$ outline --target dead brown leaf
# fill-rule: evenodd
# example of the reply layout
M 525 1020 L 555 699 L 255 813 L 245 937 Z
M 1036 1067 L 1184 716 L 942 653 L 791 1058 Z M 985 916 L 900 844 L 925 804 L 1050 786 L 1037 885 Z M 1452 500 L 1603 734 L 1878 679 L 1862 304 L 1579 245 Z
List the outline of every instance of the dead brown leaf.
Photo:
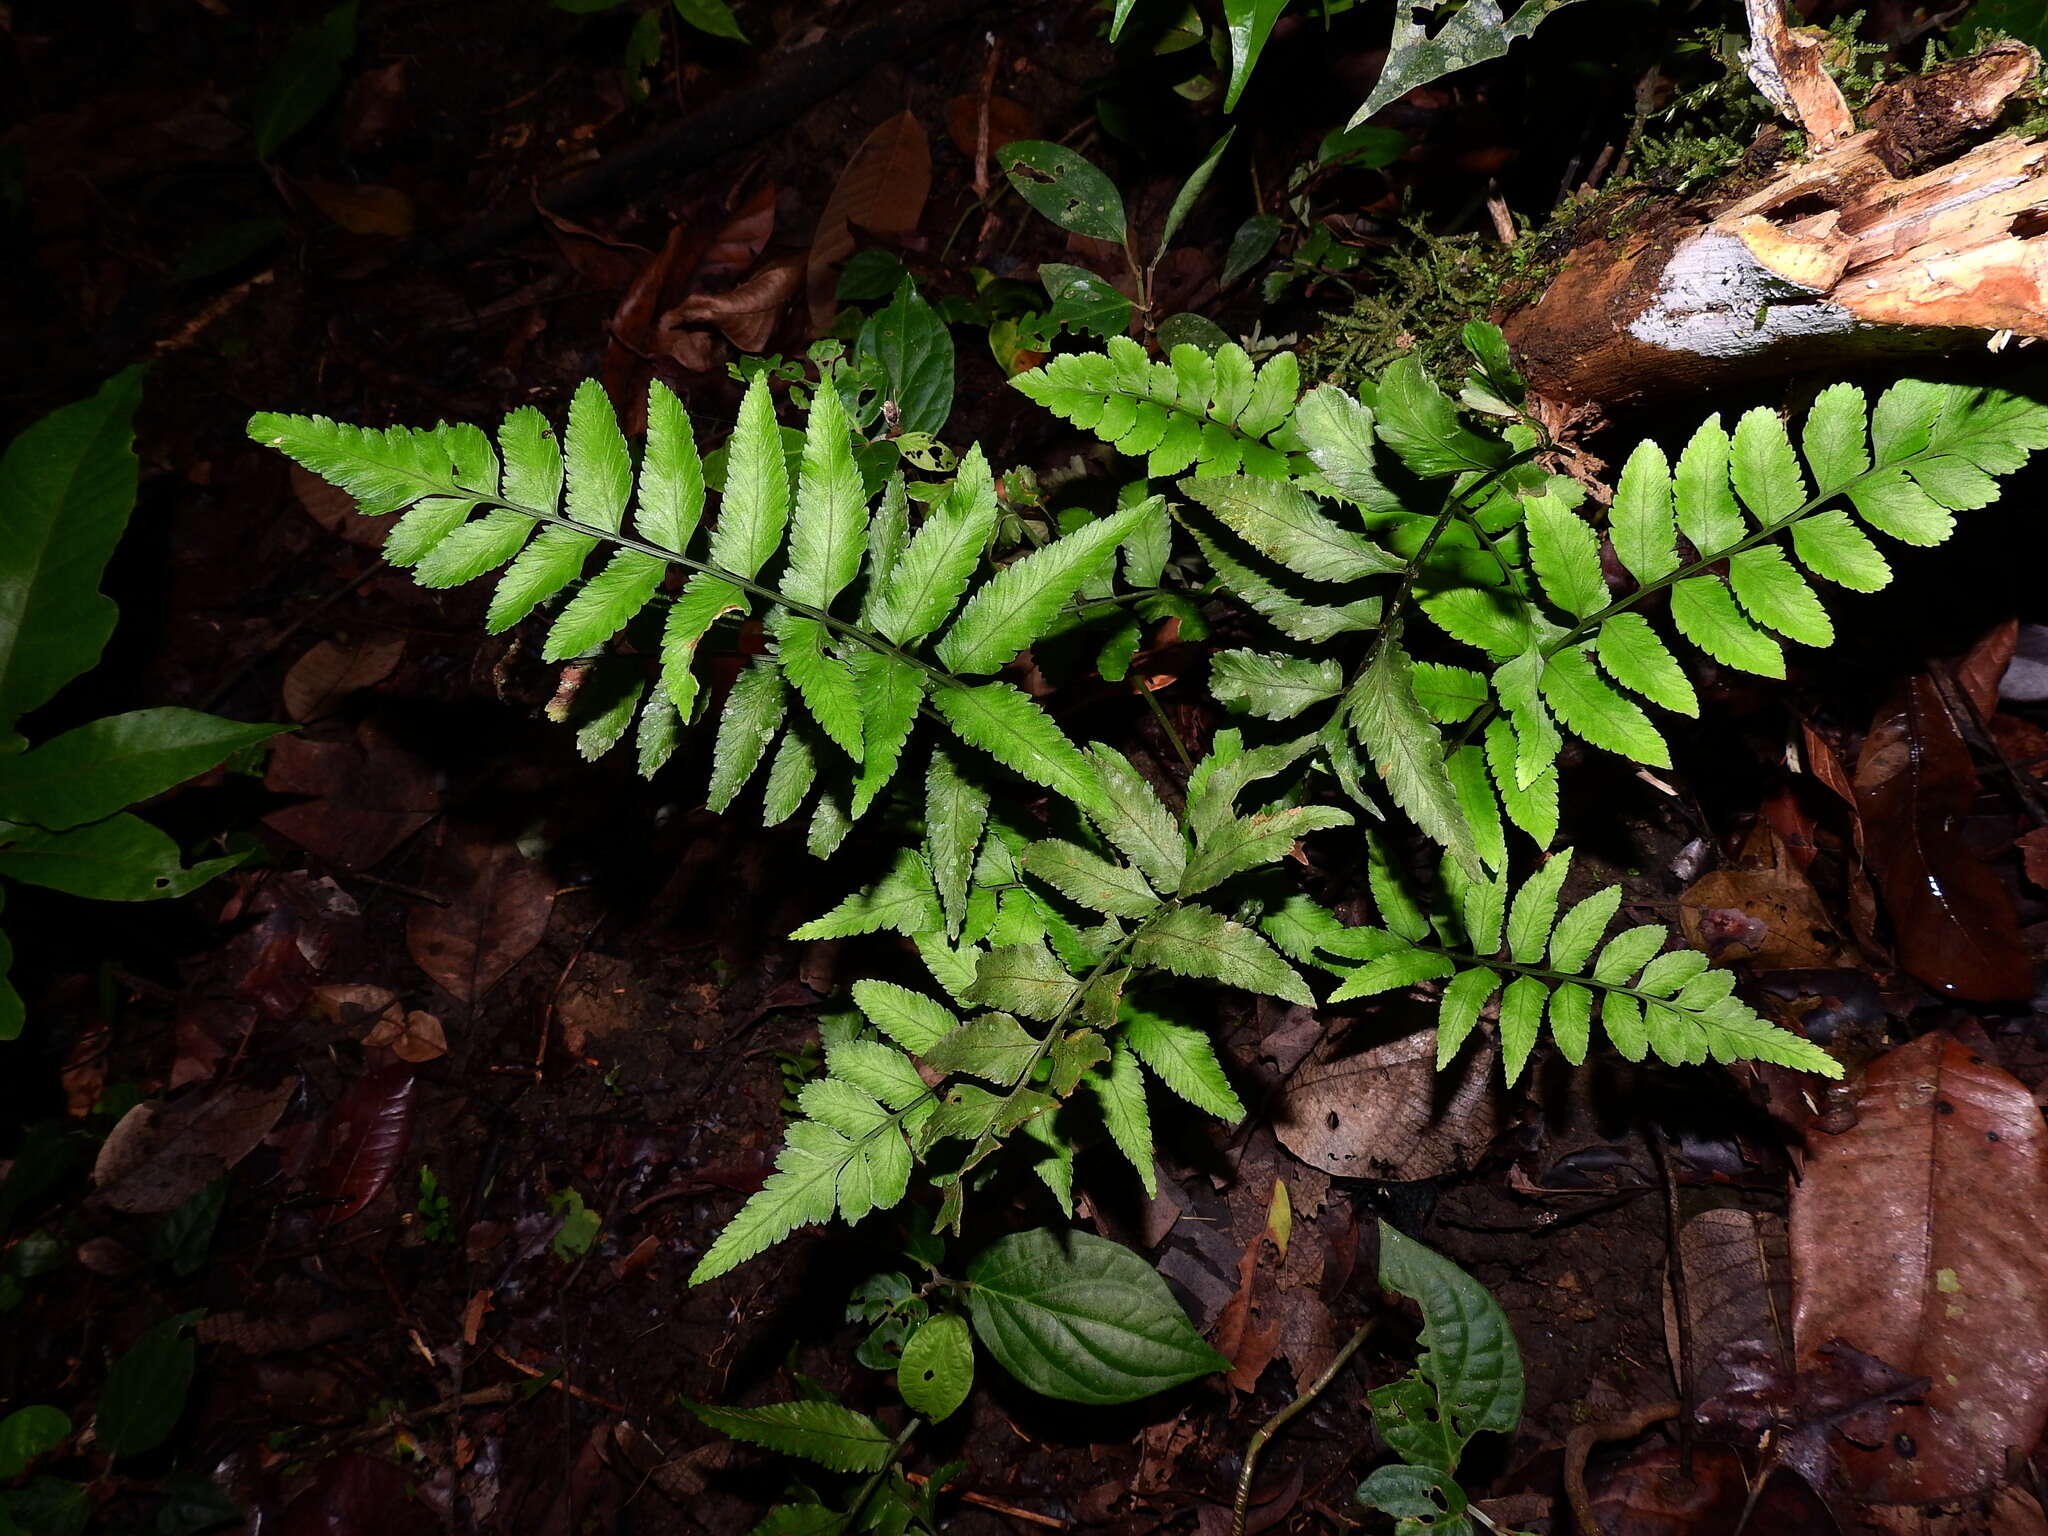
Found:
M 1791 1345 L 1787 1240 L 1784 1221 L 1774 1214 L 1723 1206 L 1697 1214 L 1679 1230 L 1679 1256 L 1686 1284 L 1696 1399 L 1714 1398 L 1734 1384 L 1728 1357 L 1738 1345 L 1761 1345 L 1770 1357 L 1789 1365 Z M 1668 1357 L 1675 1365 L 1682 1357 L 1675 1290 L 1668 1273 L 1664 1299 Z
M 1428 1178 L 1471 1165 L 1492 1141 L 1502 1122 L 1494 1067 L 1498 1051 L 1490 1041 L 1476 1041 L 1441 1075 L 1434 1070 L 1436 1043 L 1433 1031 L 1424 1030 L 1363 1051 L 1352 1051 L 1328 1041 L 1301 1066 L 1288 1090 L 1273 1128 L 1283 1144 L 1299 1159 L 1332 1174 L 1400 1181 Z
M 916 229 L 929 194 L 931 179 L 930 145 L 925 130 L 912 113 L 905 111 L 877 126 L 854 153 L 830 195 L 815 230 L 808 260 L 807 286 L 813 323 L 821 332 L 835 313 L 836 268 L 855 250 L 854 225 L 873 234 L 904 235 Z
M 448 1046 L 441 1019 L 432 1014 L 417 1010 L 407 1011 L 394 1006 L 381 1015 L 363 1040 L 364 1047 L 388 1049 L 397 1059 L 408 1063 L 417 1064 L 438 1059 L 447 1054 Z
M 1734 866 L 1707 872 L 1680 895 L 1680 922 L 1687 944 L 1708 954 L 1716 963 L 1745 962 L 1760 970 L 1836 968 L 1843 963 L 1841 942 L 1820 899 L 1779 833 L 1768 822 L 1758 821 Z
M 485 994 L 538 943 L 545 931 L 554 898 L 554 886 L 546 871 L 508 843 L 467 843 L 452 851 L 448 882 L 450 901 L 446 907 L 424 905 L 414 908 L 407 925 L 407 949 L 421 969 L 458 1000 L 472 1003 Z
M 992 95 L 988 99 L 988 125 L 987 150 L 991 155 L 1006 144 L 1019 139 L 1035 139 L 1043 136 L 1039 117 L 1027 106 L 1010 98 Z M 962 154 L 971 158 L 977 155 L 982 97 L 971 93 L 953 97 L 947 107 L 947 136 Z
M 308 181 L 300 183 L 301 190 L 331 221 L 353 234 L 406 238 L 414 232 L 415 211 L 412 199 L 402 191 L 384 186 Z
M 1856 1125 L 1838 1135 L 1811 1132 L 1803 1177 L 1793 1190 L 1789 1232 L 1795 1283 L 1794 1336 L 1801 1365 L 1814 1361 L 1835 1338 L 1930 1383 L 1920 1403 L 1890 1405 L 1884 1433 L 1836 1448 L 1862 1497 L 1884 1502 L 1918 1502 L 1980 1494 L 2004 1474 L 2008 1453 L 2026 1456 L 2048 1422 L 2048 1254 L 2038 1237 L 2048 1206 L 2048 1133 L 2028 1091 L 1986 1057 L 1946 1032 L 1937 1030 L 1872 1062 L 1858 1095 Z
M 2016 651 L 2019 633 L 2018 620 L 2010 619 L 1986 632 L 1955 667 L 1954 679 L 1980 718 L 1987 720 L 1997 711 L 2001 684 Z
M 310 723 L 334 712 L 348 696 L 378 684 L 393 673 L 404 651 L 404 637 L 394 636 L 386 639 L 366 640 L 349 646 L 323 640 L 309 649 L 287 672 L 281 689 L 288 717 L 300 723 Z
M 698 278 L 735 276 L 748 270 L 774 235 L 778 188 L 771 182 L 762 186 L 722 224 L 695 271 Z
M 1918 676 L 1904 684 L 1878 713 L 1859 755 L 1853 784 L 1864 843 L 1888 912 L 1899 963 L 1920 980 L 1955 997 L 1986 1001 L 2030 996 L 2034 970 L 2025 951 L 2012 894 L 1989 865 L 1976 856 L 1957 833 L 1972 808 L 1978 785 L 1969 752 L 1931 677 Z
M 297 1090 L 296 1078 L 267 1089 L 233 1082 L 210 1092 L 169 1101 L 146 1101 L 128 1111 L 101 1145 L 92 1178 L 105 1205 L 130 1214 L 162 1214 L 177 1208 L 248 1157 L 276 1125 Z
M 663 328 L 704 323 L 714 324 L 732 345 L 743 352 L 758 353 L 767 346 L 789 301 L 803 281 L 799 264 L 792 260 L 772 264 L 735 287 L 716 294 L 693 294 L 662 317 Z
M 437 814 L 440 806 L 440 776 L 423 760 L 388 741 L 367 721 L 349 741 L 316 741 L 301 735 L 285 735 L 272 742 L 264 784 L 275 793 L 313 797 L 264 815 L 265 824 L 314 853 L 354 870 L 372 867 Z

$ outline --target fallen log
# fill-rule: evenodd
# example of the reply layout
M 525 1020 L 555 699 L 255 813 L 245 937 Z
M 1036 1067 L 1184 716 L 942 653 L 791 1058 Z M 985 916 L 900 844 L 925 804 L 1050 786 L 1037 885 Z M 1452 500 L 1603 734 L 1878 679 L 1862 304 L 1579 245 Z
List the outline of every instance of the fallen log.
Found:
M 1652 205 L 1619 230 L 1604 226 L 1572 250 L 1540 296 L 1507 319 L 1504 328 L 1538 396 L 1570 414 L 1757 377 L 1852 365 L 1879 354 L 1953 351 L 2009 336 L 2048 337 L 2048 140 L 1985 133 L 2039 65 L 2033 50 L 2011 43 L 1896 84 L 1872 99 L 1857 130 L 1838 94 L 1791 67 L 1800 45 L 1779 35 L 1776 53 L 1753 8 L 1752 74 L 1810 132 L 1808 156 L 1676 208 Z M 1782 94 L 1765 81 L 1793 83 Z

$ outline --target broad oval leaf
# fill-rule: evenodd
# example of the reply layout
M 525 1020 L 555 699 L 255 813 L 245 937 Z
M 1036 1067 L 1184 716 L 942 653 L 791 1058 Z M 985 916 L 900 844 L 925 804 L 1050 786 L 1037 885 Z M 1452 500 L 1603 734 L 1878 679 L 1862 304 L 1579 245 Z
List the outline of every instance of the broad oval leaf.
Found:
M 949 1312 L 930 1318 L 905 1342 L 897 1371 L 897 1386 L 908 1408 L 935 1423 L 946 1419 L 964 1402 L 972 1386 L 974 1362 L 969 1326 L 958 1314 Z
M 1086 158 L 1063 145 L 1037 140 L 1016 140 L 1004 146 L 996 156 L 1012 186 L 1033 208 L 1065 229 L 1095 238 L 1120 243 L 1126 239 L 1126 217 L 1122 200 L 1111 180 Z
M 1039 1228 L 1005 1236 L 978 1255 L 968 1270 L 970 1313 L 976 1335 L 1005 1368 L 1028 1388 L 1056 1399 L 1092 1404 L 1124 1404 L 1228 1367 L 1230 1363 L 1200 1339 L 1161 1277 L 1143 1259 L 1122 1246 L 1084 1232 Z

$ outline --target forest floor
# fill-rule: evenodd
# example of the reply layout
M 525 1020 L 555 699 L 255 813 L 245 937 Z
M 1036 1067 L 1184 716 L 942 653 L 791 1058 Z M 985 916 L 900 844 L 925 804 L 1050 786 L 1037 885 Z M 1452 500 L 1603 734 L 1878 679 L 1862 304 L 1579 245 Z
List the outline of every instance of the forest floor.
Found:
M 701 810 L 702 752 L 646 784 L 622 751 L 591 765 L 547 714 L 566 686 L 524 632 L 485 636 L 477 591 L 425 592 L 380 559 L 381 528 L 244 436 L 252 410 L 311 410 L 356 423 L 492 421 L 517 402 L 558 411 L 588 375 L 631 394 L 659 376 L 714 433 L 736 408 L 735 355 L 802 352 L 814 333 L 803 263 L 838 177 L 869 137 L 906 113 L 932 174 L 894 250 L 934 299 L 1100 253 L 975 183 L 979 119 L 1087 144 L 1154 223 L 1215 123 L 1103 40 L 1101 11 L 1066 0 L 996 7 L 928 32 L 814 104 L 782 101 L 744 142 L 552 210 L 542 188 L 695 112 L 749 100 L 767 70 L 903 6 L 760 7 L 755 44 L 715 41 L 667 19 L 646 102 L 631 101 L 619 60 L 634 14 L 369 3 L 335 103 L 266 168 L 251 153 L 244 103 L 318 7 L 134 3 L 13 18 L 9 147 L 23 199 L 0 325 L 10 338 L 4 424 L 15 429 L 135 359 L 153 360 L 138 430 L 142 501 L 108 582 L 123 616 L 107 665 L 64 709 L 176 704 L 299 723 L 258 777 L 220 774 L 157 808 L 188 839 L 225 829 L 259 855 L 197 896 L 158 908 L 23 902 L 16 965 L 39 1026 L 5 1073 L 9 1119 L 106 1131 L 137 1099 L 171 1089 L 238 1125 L 269 1117 L 210 1231 L 185 1244 L 60 1180 L 7 1231 L 61 1239 L 0 1330 L 0 1401 L 86 1402 L 103 1360 L 165 1314 L 203 1308 L 200 1386 L 174 1451 L 103 1486 L 103 1529 L 144 1529 L 172 1462 L 230 1489 L 255 1531 L 744 1532 L 784 1486 L 780 1464 L 710 1436 L 683 1402 L 750 1400 L 798 1372 L 862 1401 L 845 1286 L 889 1256 L 888 1235 L 811 1230 L 710 1286 L 686 1286 L 694 1260 L 768 1169 L 819 1013 L 843 1006 L 836 947 L 783 941 L 843 879 L 816 870 L 793 831 L 762 833 Z M 1223 1531 L 1245 1441 L 1374 1310 L 1375 1217 L 1391 1217 L 1473 1271 L 1507 1308 L 1530 1374 L 1522 1432 L 1480 1450 L 1468 1483 L 1504 1525 L 1561 1531 L 1565 1443 L 1577 1427 L 1624 1424 L 1675 1394 L 1662 1278 L 1680 1224 L 1710 1208 L 1746 1211 L 1779 1246 L 1802 1106 L 1757 1073 L 1549 1063 L 1508 1094 L 1483 1055 L 1437 1079 L 1421 1002 L 1342 1017 L 1267 1002 L 1238 1008 L 1219 1039 L 1254 1115 L 1233 1133 L 1167 1120 L 1158 1199 L 1084 1170 L 1087 1220 L 1153 1257 L 1205 1333 L 1249 1286 L 1271 1342 L 1234 1375 L 1121 1409 L 1075 1409 L 987 1385 L 926 1450 L 967 1461 L 949 1530 Z M 1904 974 L 1857 906 L 1854 813 L 1786 761 L 1787 741 L 1820 738 L 1846 760 L 1897 679 L 1956 664 L 2019 775 L 2045 775 L 2044 620 L 2038 474 L 1882 595 L 1846 610 L 1843 642 L 1781 686 L 1721 678 L 1673 783 L 1589 762 L 1564 811 L 1590 876 L 1624 877 L 1638 918 L 1684 919 L 1765 971 L 1756 993 L 1819 1039 L 1957 1029 L 2031 1089 L 2048 1079 L 2048 1016 L 2024 1001 L 1974 1008 Z M 1661 35 L 1605 45 L 1590 13 L 1479 84 L 1427 93 L 1389 115 L 1414 145 L 1397 165 L 1320 176 L 1312 213 L 1369 264 L 1394 238 L 1403 198 L 1442 227 L 1483 228 L 1489 190 L 1534 219 L 1627 128 L 1629 92 Z M 1264 308 L 1254 282 L 1219 283 L 1229 234 L 1354 106 L 1377 65 L 1369 26 L 1284 26 L 1241 110 L 1259 178 L 1217 188 L 1161 277 L 1169 301 L 1240 332 L 1306 336 L 1343 286 L 1301 283 Z M 1410 1340 L 1386 1330 L 1267 1458 L 1254 1530 L 1336 1530 L 1375 1455 L 1363 1395 L 1412 1360 Z M 1652 1420 L 1594 1459 L 1619 1531 L 1732 1530 L 1744 1487 L 1713 1455 L 1682 1495 L 1658 1481 L 1676 1457 Z M 1053 476 L 1091 445 L 1006 388 L 994 348 L 964 326 L 954 438 Z M 2042 797 L 1987 763 L 1967 818 L 2039 951 L 2048 907 L 2011 844 Z M 1760 1536 L 1828 1528 L 1814 1496 L 1783 1478 L 1747 1526 Z M 1167 687 L 1176 725 L 1199 747 L 1220 719 Z M 1278 1180 L 1295 1221 L 1284 1257 L 1261 1243 Z M 202 1156 L 164 1176 L 200 1195 L 222 1169 Z M 1128 746 L 1164 757 L 1148 724 Z

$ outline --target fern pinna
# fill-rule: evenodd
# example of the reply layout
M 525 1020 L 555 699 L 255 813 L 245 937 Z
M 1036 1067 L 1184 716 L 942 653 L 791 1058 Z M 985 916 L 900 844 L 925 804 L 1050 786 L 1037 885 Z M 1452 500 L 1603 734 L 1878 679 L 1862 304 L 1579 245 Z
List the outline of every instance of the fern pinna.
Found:
M 744 663 L 718 716 L 706 800 L 723 811 L 766 769 L 761 814 L 772 825 L 811 803 L 810 847 L 824 856 L 889 793 L 908 827 L 882 875 L 795 932 L 802 939 L 899 934 L 930 973 L 925 990 L 873 977 L 853 986 L 858 1017 L 825 1024 L 823 1076 L 804 1085 L 776 1170 L 702 1257 L 694 1279 L 717 1276 L 803 1225 L 900 1205 L 918 1168 L 939 1197 L 938 1226 L 956 1229 L 977 1168 L 1014 1137 L 1055 1200 L 1070 1208 L 1076 1145 L 1100 1133 L 1153 1188 L 1150 1081 L 1227 1121 L 1244 1111 L 1204 1031 L 1186 1021 L 1186 982 L 1212 982 L 1312 1005 L 1303 969 L 1331 974 L 1339 1005 L 1403 988 L 1438 987 L 1440 1062 L 1491 1015 L 1509 1080 L 1521 1074 L 1545 1027 L 1561 1055 L 1582 1061 L 1596 1021 L 1621 1055 L 1681 1063 L 1752 1058 L 1839 1076 L 1828 1055 L 1740 1002 L 1732 977 L 1647 924 L 1608 936 L 1622 893 L 1598 888 L 1560 913 L 1568 850 L 1511 879 L 1510 825 L 1544 851 L 1556 837 L 1563 735 L 1657 766 L 1670 755 L 1646 708 L 1698 710 L 1670 631 L 1721 663 L 1782 676 L 1781 639 L 1825 645 L 1832 629 L 1806 573 L 1861 591 L 1891 575 L 1863 526 L 1908 543 L 1936 543 L 2048 437 L 2048 410 L 2017 395 L 1906 381 L 1869 407 L 1846 385 L 1822 392 L 1793 441 L 1773 411 L 1702 425 L 1674 464 L 1652 443 L 1631 454 L 1606 512 L 1539 461 L 1548 439 L 1526 415 L 1496 333 L 1472 327 L 1475 372 L 1455 400 L 1414 363 L 1398 362 L 1354 395 L 1325 384 L 1297 400 L 1294 358 L 1177 347 L 1162 363 L 1127 341 L 1020 376 L 1020 390 L 1136 457 L 1164 483 L 1127 486 L 1117 509 L 990 570 L 1002 513 L 988 462 L 970 449 L 949 481 L 869 483 L 837 390 L 819 387 L 792 477 L 764 381 L 750 385 L 728 443 L 713 517 L 706 466 L 676 397 L 654 385 L 638 465 L 599 386 L 578 390 L 560 450 L 537 410 L 513 411 L 493 442 L 473 427 L 361 429 L 308 417 L 257 416 L 251 430 L 380 513 L 401 513 L 386 551 L 429 586 L 500 571 L 487 623 L 500 630 L 546 608 L 548 658 L 591 657 L 630 632 L 641 670 L 583 740 L 594 751 L 620 738 L 637 707 L 640 767 L 652 774 L 706 705 L 696 663 L 707 639 L 758 618 L 767 648 Z M 1209 691 L 1258 735 L 1222 730 L 1171 798 L 1112 746 L 1074 743 L 1029 694 L 993 676 L 1023 652 L 1138 597 L 1198 620 L 1185 592 L 1114 590 L 1118 548 L 1127 585 L 1156 589 L 1168 567 L 1272 626 L 1277 642 L 1216 652 Z M 1337 799 L 1382 820 L 1395 810 L 1443 850 L 1438 868 L 1402 868 L 1391 829 L 1364 836 L 1375 922 L 1347 927 L 1279 876 L 1305 838 L 1352 827 Z M 1117 678 L 1136 648 L 1135 625 L 1119 610 L 1097 670 Z M 1032 804 L 1006 792 L 997 765 L 1049 793 Z M 1603 571 L 1603 539 L 1629 581 L 1616 591 Z M 920 716 L 943 728 L 914 745 Z

